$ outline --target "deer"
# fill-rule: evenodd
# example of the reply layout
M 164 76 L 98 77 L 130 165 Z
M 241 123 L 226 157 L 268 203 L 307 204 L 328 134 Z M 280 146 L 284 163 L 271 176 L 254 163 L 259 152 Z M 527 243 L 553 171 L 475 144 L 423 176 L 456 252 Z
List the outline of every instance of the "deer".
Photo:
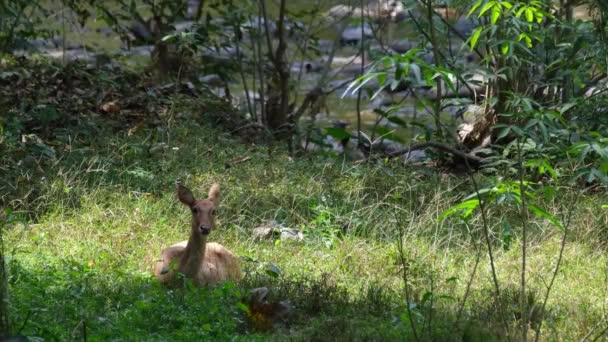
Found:
M 192 192 L 178 181 L 176 185 L 177 195 L 179 201 L 190 208 L 192 215 L 191 230 L 189 239 L 175 244 L 161 251 L 160 259 L 155 262 L 153 272 L 156 278 L 164 285 L 170 286 L 176 283 L 178 273 L 182 273 L 184 277 L 192 280 L 196 286 L 213 286 L 225 281 L 237 281 L 242 278 L 238 259 L 232 252 L 220 244 L 207 241 L 207 237 L 215 228 L 215 215 L 220 193 L 220 184 L 214 183 L 210 188 L 207 199 L 196 200 Z

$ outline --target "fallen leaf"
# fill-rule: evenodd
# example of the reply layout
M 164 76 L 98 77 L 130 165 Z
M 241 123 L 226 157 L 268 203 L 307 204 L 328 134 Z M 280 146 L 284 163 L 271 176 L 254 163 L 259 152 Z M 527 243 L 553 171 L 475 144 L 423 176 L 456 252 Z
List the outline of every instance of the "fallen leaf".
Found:
M 120 107 L 116 101 L 112 101 L 103 104 L 100 109 L 104 112 L 106 113 L 110 113 L 114 114 L 120 112 Z

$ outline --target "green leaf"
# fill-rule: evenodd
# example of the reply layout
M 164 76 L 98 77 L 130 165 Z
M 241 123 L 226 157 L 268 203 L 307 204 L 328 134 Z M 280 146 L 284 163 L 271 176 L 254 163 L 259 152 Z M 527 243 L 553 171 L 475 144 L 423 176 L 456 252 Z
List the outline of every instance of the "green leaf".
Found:
M 499 140 L 503 138 L 508 135 L 512 127 L 508 126 L 504 128 L 498 133 L 496 141 L 497 140 Z
M 495 6 L 495 2 L 494 1 L 490 1 L 485 6 L 484 5 L 480 11 L 479 16 L 480 17 L 486 12 Z
M 550 213 L 541 208 L 538 207 L 534 205 L 528 205 L 528 209 L 533 212 L 536 216 L 540 218 L 544 218 L 550 221 L 553 225 L 562 230 L 564 230 L 564 228 L 556 217 Z
M 378 82 L 380 86 L 383 86 L 385 83 L 387 76 L 386 74 L 379 74 L 377 77 Z
M 504 7 L 508 9 L 510 9 L 514 6 L 509 2 L 507 1 L 503 1 L 499 4 Z
M 471 51 L 475 48 L 479 39 L 483 28 L 481 27 L 477 27 L 479 28 L 476 28 L 472 35 L 470 39 Z
M 356 93 L 359 89 L 371 80 L 378 77 L 379 76 L 385 74 L 383 75 L 387 74 L 383 72 L 379 72 L 375 73 L 369 73 L 365 74 L 353 81 L 345 91 L 342 96 L 343 97 L 352 90 L 352 93 Z
M 473 6 L 467 15 L 469 17 L 483 4 L 483 0 L 478 0 Z
M 269 275 L 274 278 L 278 278 L 281 272 L 279 268 L 276 266 L 270 263 L 266 265 L 265 272 Z
M 498 6 L 496 6 L 492 8 L 491 23 L 493 25 L 495 25 L 500 17 L 501 11 L 500 7 Z
M 509 51 L 509 48 L 510 46 L 508 42 L 506 42 L 502 44 L 501 48 L 501 52 L 503 55 L 507 55 Z
M 503 227 L 501 236 L 503 248 L 506 252 L 510 248 L 513 236 L 513 231 L 511 226 L 507 221 L 503 221 Z
M 480 203 L 478 199 L 471 199 L 456 205 L 450 208 L 445 211 L 440 215 L 439 220 L 443 220 L 449 216 L 453 216 L 457 213 L 461 212 L 460 217 L 465 218 L 471 215 L 472 212 L 478 207 Z
M 526 19 L 528 22 L 532 22 L 534 19 L 534 10 L 531 8 L 526 8 L 525 12 L 526 18 Z

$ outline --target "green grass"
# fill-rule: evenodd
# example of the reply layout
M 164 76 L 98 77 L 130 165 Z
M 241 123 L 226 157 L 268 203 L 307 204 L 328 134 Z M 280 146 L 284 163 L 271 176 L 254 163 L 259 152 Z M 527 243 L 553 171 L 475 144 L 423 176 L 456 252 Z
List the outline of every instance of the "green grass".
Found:
M 412 319 L 422 340 L 504 340 L 503 320 L 495 308 L 506 307 L 509 330 L 517 337 L 520 265 L 519 229 L 513 212 L 503 207 L 490 207 L 489 217 L 498 276 L 503 295 L 495 303 L 490 269 L 477 212 L 468 227 L 453 220 L 439 221 L 440 214 L 472 192 L 469 180 L 422 167 L 405 167 L 396 162 L 356 164 L 343 159 L 310 155 L 294 159 L 280 146 L 267 147 L 244 144 L 206 123 L 208 116 L 197 111 L 204 99 L 189 102 L 176 95 L 157 99 L 175 115 L 169 126 L 161 122 L 129 135 L 127 125 L 108 125 L 106 117 L 84 116 L 77 125 L 67 125 L 70 139 L 47 138 L 54 155 L 42 146 L 22 144 L 5 129 L 2 152 L 9 157 L 2 169 L 2 206 L 13 211 L 4 217 L 4 245 L 9 267 L 10 311 L 13 332 L 55 340 L 82 339 L 85 333 L 89 340 L 199 340 L 203 339 L 236 340 L 413 340 L 403 287 L 402 266 L 396 243 L 402 230 L 412 303 Z M 604 195 L 585 194 L 578 203 L 561 267 L 544 316 L 532 314 L 532 326 L 543 320 L 542 340 L 571 340 L 598 336 L 605 327 L 608 228 L 606 215 L 599 206 L 607 200 Z M 212 289 L 182 288 L 168 291 L 151 277 L 151 266 L 163 248 L 188 237 L 189 213 L 174 197 L 174 180 L 180 179 L 201 197 L 213 181 L 222 185 L 217 227 L 210 237 L 240 255 L 246 276 L 243 282 Z M 528 266 L 530 304 L 541 303 L 558 254 L 561 233 L 540 219 L 531 223 Z M 269 285 L 273 299 L 291 301 L 296 308 L 286 322 L 270 332 L 255 332 L 240 304 L 250 288 Z M 250 229 L 273 219 L 305 231 L 303 242 L 254 241 Z M 462 316 L 456 325 L 456 318 L 477 258 L 476 246 L 482 249 L 480 260 Z M 554 213 L 566 204 L 570 191 L 542 203 Z M 513 224 L 515 236 L 509 248 L 503 248 L 501 236 L 505 221 Z M 252 160 L 226 168 L 226 162 L 247 155 Z M 267 272 L 269 264 L 279 268 L 279 275 Z M 19 133 L 43 132 L 25 127 Z

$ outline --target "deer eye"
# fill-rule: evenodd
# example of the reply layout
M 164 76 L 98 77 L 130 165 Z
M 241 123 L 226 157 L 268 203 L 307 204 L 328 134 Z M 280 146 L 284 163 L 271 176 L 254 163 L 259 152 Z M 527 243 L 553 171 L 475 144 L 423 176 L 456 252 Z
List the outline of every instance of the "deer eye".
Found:
M 214 216 L 216 215 L 216 211 L 214 208 L 211 212 L 211 215 Z
M 191 210 L 193 214 L 197 214 L 198 212 L 198 208 L 195 207 L 191 209 Z

